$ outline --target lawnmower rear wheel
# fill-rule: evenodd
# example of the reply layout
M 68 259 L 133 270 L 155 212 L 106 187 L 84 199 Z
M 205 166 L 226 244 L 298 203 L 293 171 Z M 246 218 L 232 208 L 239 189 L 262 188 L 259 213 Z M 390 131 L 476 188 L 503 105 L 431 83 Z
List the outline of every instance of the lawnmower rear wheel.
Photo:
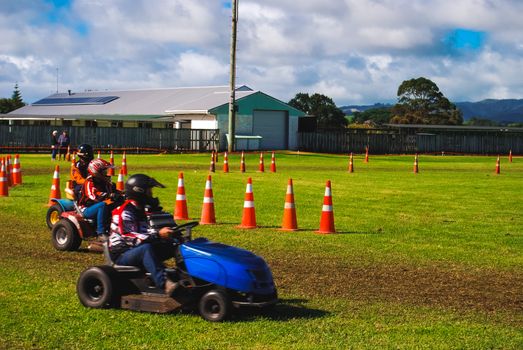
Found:
M 82 241 L 76 228 L 68 219 L 62 219 L 56 223 L 52 229 L 51 237 L 53 246 L 60 251 L 76 251 L 80 246 Z

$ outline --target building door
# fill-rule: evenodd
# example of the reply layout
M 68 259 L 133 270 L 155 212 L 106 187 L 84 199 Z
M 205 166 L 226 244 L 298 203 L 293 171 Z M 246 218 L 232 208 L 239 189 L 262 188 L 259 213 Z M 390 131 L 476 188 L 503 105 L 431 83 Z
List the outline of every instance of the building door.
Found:
M 253 113 L 253 135 L 258 135 L 262 137 L 260 144 L 260 149 L 271 150 L 279 150 L 288 148 L 288 115 L 286 111 L 269 111 L 255 110 Z

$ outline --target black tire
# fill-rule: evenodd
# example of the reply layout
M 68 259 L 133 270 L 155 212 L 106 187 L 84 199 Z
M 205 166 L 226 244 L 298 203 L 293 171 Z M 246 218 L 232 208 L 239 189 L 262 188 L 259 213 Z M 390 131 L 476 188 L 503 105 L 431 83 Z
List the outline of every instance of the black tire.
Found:
M 211 290 L 202 296 L 199 302 L 198 307 L 201 316 L 208 321 L 215 322 L 219 322 L 224 320 L 230 316 L 231 308 L 231 303 L 229 298 L 225 291 L 218 290 Z
M 82 272 L 77 282 L 77 294 L 80 301 L 84 306 L 92 308 L 107 308 L 113 306 L 117 300 L 115 273 L 114 269 L 109 266 L 95 266 L 87 269 Z
M 53 229 L 54 226 L 58 223 L 60 219 L 60 215 L 61 215 L 63 211 L 62 207 L 58 204 L 53 204 L 48 210 L 46 216 L 46 223 L 49 229 Z
M 51 237 L 52 243 L 55 248 L 60 251 L 76 251 L 80 246 L 82 241 L 76 228 L 69 220 L 65 219 L 61 219 L 58 223 L 55 224 L 52 230 Z

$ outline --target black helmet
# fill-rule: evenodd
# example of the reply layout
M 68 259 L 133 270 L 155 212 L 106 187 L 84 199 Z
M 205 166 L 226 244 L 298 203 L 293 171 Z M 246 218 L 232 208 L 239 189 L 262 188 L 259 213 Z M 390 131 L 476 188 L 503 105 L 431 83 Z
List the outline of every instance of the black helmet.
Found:
M 147 191 L 149 188 L 156 187 L 165 188 L 165 186 L 153 178 L 143 174 L 136 174 L 129 177 L 125 184 L 125 194 L 127 198 L 132 199 L 138 200 L 139 202 L 146 203 L 153 198 L 148 198 Z
M 77 154 L 78 156 L 85 161 L 89 162 L 91 160 L 94 158 L 92 145 L 86 144 L 82 144 L 78 146 Z

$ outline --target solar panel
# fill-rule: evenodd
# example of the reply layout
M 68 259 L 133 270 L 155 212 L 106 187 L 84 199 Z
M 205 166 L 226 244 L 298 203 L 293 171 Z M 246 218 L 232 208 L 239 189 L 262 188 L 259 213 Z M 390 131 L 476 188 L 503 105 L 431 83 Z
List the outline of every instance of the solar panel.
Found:
M 75 97 L 53 98 L 45 98 L 33 103 L 32 106 L 45 106 L 68 105 L 102 105 L 110 102 L 119 98 L 118 96 L 101 96 L 97 97 Z

